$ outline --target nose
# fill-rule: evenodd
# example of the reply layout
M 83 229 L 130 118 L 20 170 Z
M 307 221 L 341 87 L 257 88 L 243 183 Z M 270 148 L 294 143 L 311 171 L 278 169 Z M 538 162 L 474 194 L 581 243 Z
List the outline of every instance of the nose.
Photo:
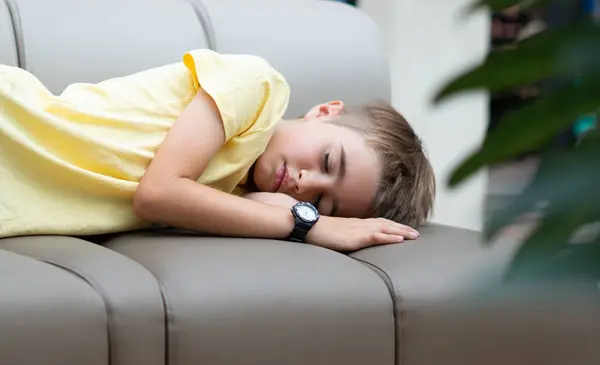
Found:
M 315 172 L 307 170 L 300 170 L 295 181 L 294 191 L 297 195 L 297 196 L 302 198 L 302 200 L 309 200 L 326 190 L 329 186 L 330 182 L 328 178 L 322 174 Z

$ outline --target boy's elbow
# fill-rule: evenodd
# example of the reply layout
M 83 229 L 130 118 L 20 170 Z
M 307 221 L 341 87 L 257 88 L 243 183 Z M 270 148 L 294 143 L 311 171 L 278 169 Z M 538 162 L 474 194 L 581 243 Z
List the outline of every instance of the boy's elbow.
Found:
M 161 221 L 159 215 L 161 211 L 160 207 L 164 204 L 165 199 L 164 198 L 165 195 L 164 188 L 155 183 L 151 183 L 141 182 L 136 189 L 133 199 L 133 211 L 138 217 L 146 221 L 155 222 Z

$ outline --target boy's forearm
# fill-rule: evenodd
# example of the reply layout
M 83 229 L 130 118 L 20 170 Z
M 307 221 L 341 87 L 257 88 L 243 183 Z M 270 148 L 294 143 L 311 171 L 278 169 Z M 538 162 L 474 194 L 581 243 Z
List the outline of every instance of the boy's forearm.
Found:
M 290 196 L 282 193 L 256 192 L 244 194 L 244 198 L 271 205 L 282 207 L 287 209 L 291 209 L 298 201 Z
M 287 237 L 293 229 L 294 221 L 289 209 L 266 204 L 246 199 L 222 192 L 188 179 L 181 178 L 170 182 L 165 188 L 137 192 L 134 202 L 134 209 L 143 219 L 157 223 L 162 223 L 179 228 L 192 230 L 215 235 L 245 237 L 283 239 Z

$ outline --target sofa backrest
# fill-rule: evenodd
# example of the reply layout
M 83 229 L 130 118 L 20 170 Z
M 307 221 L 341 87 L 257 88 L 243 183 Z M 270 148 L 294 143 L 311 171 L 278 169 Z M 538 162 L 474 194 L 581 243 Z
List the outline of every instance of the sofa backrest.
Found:
M 356 103 L 371 99 L 390 99 L 390 89 L 387 61 L 383 54 L 383 45 L 377 27 L 362 11 L 339 2 L 318 0 L 291 1 L 279 0 L 202 0 L 214 31 L 216 51 L 228 53 L 252 53 L 260 55 L 281 71 L 291 85 L 292 95 L 290 110 L 293 116 L 298 116 L 317 103 L 332 99 L 341 99 L 350 103 Z
M 11 5 L 19 55 L 19 65 L 36 75 L 52 92 L 59 93 L 69 84 L 75 82 L 97 82 L 109 78 L 122 76 L 153 67 L 181 60 L 181 54 L 189 49 L 207 47 L 208 43 L 191 4 L 183 1 L 127 0 L 5 0 Z
M 286 117 L 298 117 L 314 104 L 329 100 L 341 99 L 351 104 L 376 99 L 390 100 L 390 90 L 387 63 L 376 26 L 364 13 L 347 5 L 331 1 L 227 0 L 0 0 L 0 63 L 17 64 L 33 73 L 54 93 L 60 93 L 68 84 L 76 82 L 96 82 L 109 78 L 122 76 L 153 67 L 179 61 L 186 51 L 197 48 L 211 48 L 223 53 L 250 53 L 264 57 L 285 76 L 292 88 L 290 107 Z
M 13 66 L 17 66 L 18 64 L 17 52 L 15 35 L 13 29 L 13 24 L 11 20 L 10 12 L 7 4 L 1 1 L 0 2 L 0 64 L 3 64 Z

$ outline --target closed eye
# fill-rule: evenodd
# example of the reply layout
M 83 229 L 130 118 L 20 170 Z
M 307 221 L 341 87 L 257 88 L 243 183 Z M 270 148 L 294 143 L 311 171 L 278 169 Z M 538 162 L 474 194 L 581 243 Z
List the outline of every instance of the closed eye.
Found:
M 323 159 L 323 170 L 325 173 L 329 173 L 329 161 L 330 153 L 328 152 L 324 154 Z
M 326 152 L 323 156 L 322 165 L 322 170 L 326 173 L 328 174 L 330 172 L 329 163 L 330 156 L 330 152 Z M 323 194 L 319 194 L 314 204 L 314 206 L 318 209 L 320 203 L 323 197 Z

